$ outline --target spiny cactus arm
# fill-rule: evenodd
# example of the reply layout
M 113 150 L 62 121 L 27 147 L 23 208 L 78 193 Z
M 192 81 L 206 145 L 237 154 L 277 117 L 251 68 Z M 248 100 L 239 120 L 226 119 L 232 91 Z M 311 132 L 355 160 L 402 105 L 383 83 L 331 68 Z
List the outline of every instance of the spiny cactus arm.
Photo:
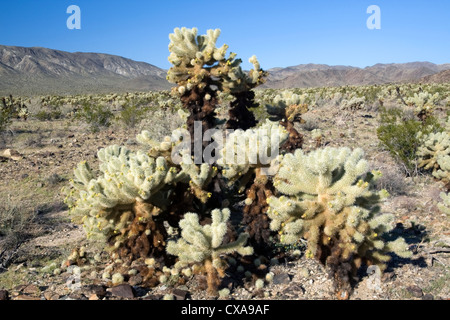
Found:
M 384 250 L 386 252 L 392 252 L 399 256 L 400 257 L 405 258 L 409 258 L 412 256 L 412 252 L 409 249 L 409 247 L 404 238 L 397 238 L 395 241 L 387 242 L 385 247 Z
M 242 256 L 249 255 L 253 254 L 253 248 L 250 246 L 245 246 L 249 236 L 247 233 L 241 233 L 235 241 L 225 244 L 222 245 L 216 248 L 213 252 L 213 259 L 215 259 L 222 255 L 237 252 Z
M 86 161 L 83 161 L 78 164 L 76 169 L 74 171 L 74 175 L 76 179 L 73 182 L 74 187 L 78 188 L 82 188 L 87 185 L 89 184 L 89 183 L 94 177 L 92 170 Z
M 433 170 L 438 168 L 437 159 L 442 156 L 450 155 L 450 134 L 444 131 L 445 132 L 431 133 L 423 137 L 423 141 L 422 145 L 418 147 L 417 154 L 419 157 L 419 162 L 418 166 L 427 170 Z
M 143 145 L 149 146 L 152 147 L 159 147 L 164 150 L 167 149 L 171 147 L 170 140 L 170 136 L 168 140 L 166 137 L 162 143 L 156 141 L 151 137 L 151 133 L 147 130 L 144 130 L 136 136 L 136 138 L 137 142 Z
M 176 241 L 178 242 L 172 241 L 167 242 L 166 250 L 169 254 L 174 255 L 179 257 L 180 262 L 184 264 L 195 263 L 201 263 L 208 258 L 208 252 L 199 250 L 190 243 L 183 239 L 180 239 Z
M 210 226 L 201 226 L 199 223 L 199 218 L 197 214 L 193 213 L 187 213 L 184 217 L 180 222 L 180 226 L 182 229 L 182 236 L 186 241 L 190 243 L 199 250 L 203 251 L 207 251 L 211 250 L 211 241 Z
M 442 180 L 447 185 L 450 181 L 450 155 L 442 155 L 444 156 L 439 156 L 437 159 L 437 163 L 439 167 L 440 168 L 431 173 L 436 178 Z
M 450 216 L 450 194 L 448 193 L 441 192 L 440 195 L 442 202 L 437 205 L 440 210 L 447 215 Z

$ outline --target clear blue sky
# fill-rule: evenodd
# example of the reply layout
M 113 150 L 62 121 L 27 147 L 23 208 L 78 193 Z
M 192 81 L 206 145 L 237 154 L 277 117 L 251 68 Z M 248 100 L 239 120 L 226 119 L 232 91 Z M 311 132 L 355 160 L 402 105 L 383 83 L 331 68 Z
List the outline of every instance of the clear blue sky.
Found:
M 171 0 L 167 1 L 145 0 L 110 1 L 100 0 L 1 0 L 0 5 L 0 44 L 31 47 L 38 46 L 67 51 L 96 52 L 113 54 L 150 63 L 163 68 L 169 68 L 168 55 L 169 34 L 176 27 L 197 27 L 200 33 L 205 33 L 207 29 L 219 28 L 223 31 L 217 44 L 228 43 L 229 50 L 235 52 L 243 59 L 245 68 L 249 67 L 248 58 L 255 53 L 263 68 L 284 67 L 307 63 L 321 63 L 333 65 L 349 65 L 363 67 L 377 63 L 428 61 L 436 63 L 450 63 L 450 0 L 444 0 L 309 0 L 282 0 L 270 1 L 236 0 L 212 1 L 197 0 L 185 1 Z M 70 30 L 66 27 L 67 7 L 73 4 L 81 8 L 81 30 Z M 373 4 L 381 8 L 381 30 L 370 30 L 365 26 L 370 14 L 366 14 L 367 7 Z

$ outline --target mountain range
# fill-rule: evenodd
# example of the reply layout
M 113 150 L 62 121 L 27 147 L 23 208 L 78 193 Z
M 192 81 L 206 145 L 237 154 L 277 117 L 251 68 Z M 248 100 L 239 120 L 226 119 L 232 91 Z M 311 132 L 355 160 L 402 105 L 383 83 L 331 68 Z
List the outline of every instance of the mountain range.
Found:
M 38 47 L 24 47 L 0 45 L 0 95 L 78 94 L 85 93 L 166 90 L 173 86 L 166 79 L 166 70 L 145 62 L 140 62 L 118 56 L 100 53 L 68 52 Z M 362 85 L 405 82 L 450 82 L 450 63 L 438 65 L 430 62 L 410 62 L 412 63 L 378 64 L 364 68 L 348 66 L 332 66 L 321 64 L 303 64 L 290 67 L 268 69 L 269 75 L 267 81 L 261 88 L 281 88 Z

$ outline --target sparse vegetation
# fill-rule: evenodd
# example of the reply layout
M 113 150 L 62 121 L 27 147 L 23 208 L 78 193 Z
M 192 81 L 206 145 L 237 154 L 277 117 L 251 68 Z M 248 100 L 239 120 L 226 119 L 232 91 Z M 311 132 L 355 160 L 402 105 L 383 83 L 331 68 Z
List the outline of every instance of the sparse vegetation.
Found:
M 442 130 L 441 126 L 435 117 L 429 116 L 423 121 L 412 119 L 405 119 L 403 110 L 399 108 L 393 108 L 389 109 L 383 108 L 380 114 L 380 124 L 377 130 L 378 137 L 383 147 L 387 149 L 395 159 L 404 165 L 405 172 L 409 175 L 417 174 L 418 166 L 418 156 L 417 152 L 422 143 L 423 136 L 432 133 L 438 132 Z

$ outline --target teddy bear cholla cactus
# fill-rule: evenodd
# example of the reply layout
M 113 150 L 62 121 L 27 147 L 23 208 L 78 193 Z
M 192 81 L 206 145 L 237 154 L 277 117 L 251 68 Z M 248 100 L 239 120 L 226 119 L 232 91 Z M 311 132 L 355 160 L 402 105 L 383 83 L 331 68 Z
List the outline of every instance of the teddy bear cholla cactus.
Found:
M 226 208 L 224 209 L 215 209 L 211 212 L 212 220 L 212 224 L 200 225 L 198 215 L 194 213 L 186 213 L 179 224 L 181 230 L 181 238 L 176 241 L 169 241 L 167 245 L 167 253 L 178 256 L 179 260 L 175 267 L 185 266 L 189 264 L 202 264 L 207 275 L 208 293 L 212 295 L 216 294 L 220 281 L 225 275 L 226 262 L 222 259 L 224 255 L 236 252 L 242 255 L 251 255 L 253 251 L 252 247 L 244 246 L 248 238 L 248 234 L 242 232 L 236 240 L 228 243 L 224 243 L 224 238 L 228 228 L 227 223 L 230 217 L 230 210 Z
M 441 212 L 445 213 L 448 216 L 450 216 L 450 194 L 442 192 L 441 194 L 440 192 L 440 197 L 442 201 L 442 202 L 437 205 Z
M 341 102 L 341 104 L 340 108 L 343 110 L 348 110 L 352 111 L 364 109 L 365 103 L 365 98 L 364 96 L 362 97 L 350 97 L 349 100 L 345 99 Z
M 175 28 L 173 33 L 169 35 L 170 40 L 169 49 L 170 53 L 169 60 L 173 65 L 169 70 L 167 76 L 168 81 L 177 85 L 172 91 L 179 95 L 184 106 L 191 114 L 188 118 L 187 125 L 189 132 L 193 136 L 194 121 L 202 121 L 203 132 L 215 126 L 215 109 L 218 104 L 218 91 L 228 92 L 234 95 L 247 92 L 252 88 L 262 82 L 265 74 L 261 69 L 256 57 L 252 57 L 250 61 L 255 67 L 247 74 L 240 68 L 241 60 L 236 58 L 236 54 L 232 53 L 226 58 L 228 46 L 224 44 L 219 49 L 215 46 L 220 33 L 220 29 L 208 30 L 206 35 L 197 35 L 197 28 L 190 29 L 186 28 Z
M 414 106 L 415 108 L 414 112 L 417 117 L 422 121 L 423 121 L 427 118 L 433 114 L 433 110 L 439 99 L 439 93 L 436 93 L 433 95 L 425 91 L 417 93 L 414 93 L 414 96 L 405 99 L 405 103 L 410 106 Z
M 215 172 L 209 165 L 204 164 L 199 167 L 193 164 L 187 165 L 183 168 L 174 166 L 163 157 L 154 158 L 141 151 L 133 152 L 124 147 L 112 146 L 97 151 L 100 162 L 100 176 L 95 178 L 91 169 L 86 162 L 81 162 L 74 171 L 75 177 L 72 181 L 73 189 L 66 199 L 74 220 L 83 224 L 88 236 L 106 240 L 111 245 L 110 249 L 119 253 L 119 256 L 132 259 L 149 255 L 160 256 L 164 254 L 165 240 L 167 234 L 163 221 L 175 218 L 174 224 L 178 223 L 177 217 L 168 216 L 171 203 L 171 193 L 168 186 L 173 186 L 178 183 L 193 184 L 200 190 L 203 185 Z
M 273 189 L 269 175 L 273 175 L 279 156 L 278 152 L 281 145 L 285 142 L 288 137 L 288 133 L 285 128 L 277 123 L 267 120 L 264 124 L 257 128 L 245 130 L 237 130 L 229 134 L 226 138 L 224 146 L 219 152 L 220 157 L 217 161 L 218 165 L 222 166 L 222 176 L 228 179 L 229 185 L 237 182 L 239 194 L 245 190 L 246 194 L 245 205 L 243 209 L 243 218 L 242 222 L 246 225 L 246 231 L 250 236 L 250 244 L 260 253 L 264 253 L 265 250 L 269 249 L 267 245 L 270 235 L 269 222 L 265 213 L 267 209 L 266 198 L 272 195 Z
M 336 280 L 337 288 L 341 291 L 349 291 L 349 275 L 356 272 L 362 263 L 379 265 L 383 270 L 390 257 L 387 252 L 393 252 L 403 257 L 410 257 L 408 247 L 402 238 L 392 242 L 385 242 L 381 236 L 392 229 L 393 215 L 379 213 L 378 203 L 385 191 L 378 192 L 371 190 L 372 182 L 380 172 L 367 173 L 368 166 L 361 149 L 351 150 L 347 148 L 326 148 L 317 150 L 305 155 L 301 149 L 292 154 L 286 154 L 281 162 L 279 171 L 274 178 L 274 187 L 283 195 L 270 197 L 268 215 L 271 220 L 270 228 L 279 233 L 281 243 L 292 244 L 304 237 L 308 244 L 307 256 L 316 258 L 329 267 Z
M 418 167 L 426 170 L 430 170 L 434 172 L 439 169 L 438 158 L 445 156 L 450 155 L 450 134 L 444 131 L 444 132 L 431 133 L 423 137 L 423 141 L 422 145 L 418 147 L 417 154 L 419 160 Z
M 281 148 L 289 152 L 301 147 L 303 143 L 303 137 L 294 127 L 294 122 L 305 122 L 300 116 L 308 111 L 308 106 L 304 103 L 308 94 L 298 95 L 288 90 L 284 90 L 273 99 L 272 105 L 266 105 L 267 112 L 272 116 L 271 120 L 278 120 L 282 126 L 284 126 L 289 133 L 289 138 Z

